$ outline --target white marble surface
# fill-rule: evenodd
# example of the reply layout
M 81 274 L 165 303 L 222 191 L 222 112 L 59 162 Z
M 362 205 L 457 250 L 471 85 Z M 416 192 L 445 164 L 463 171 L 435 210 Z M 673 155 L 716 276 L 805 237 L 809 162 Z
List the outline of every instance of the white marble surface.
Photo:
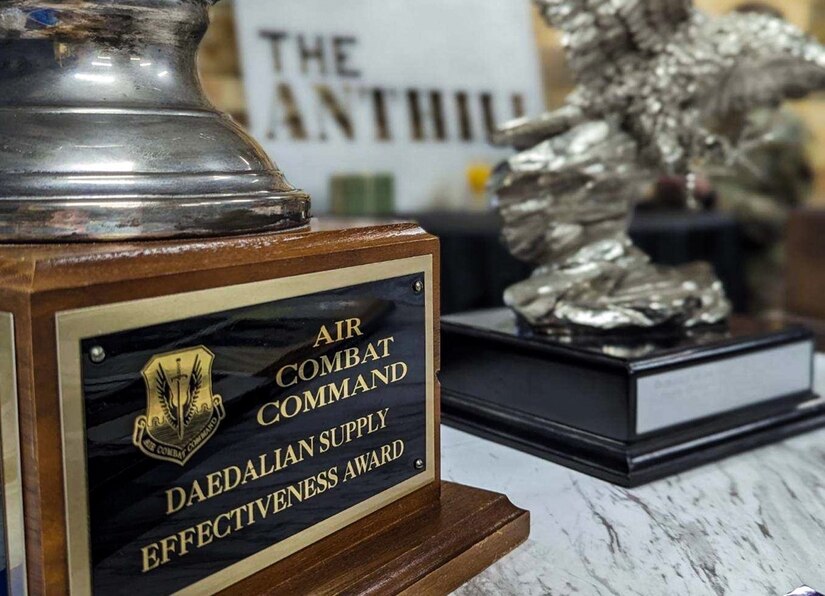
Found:
M 458 595 L 626 595 L 655 596 L 659 594 L 782 596 L 804 583 L 825 592 L 825 430 L 813 432 L 635 489 L 624 489 L 503 446 L 443 426 L 442 433 L 443 478 L 506 493 L 515 504 L 531 511 L 531 540 L 457 591 Z M 825 396 L 825 356 L 817 355 L 817 387 Z

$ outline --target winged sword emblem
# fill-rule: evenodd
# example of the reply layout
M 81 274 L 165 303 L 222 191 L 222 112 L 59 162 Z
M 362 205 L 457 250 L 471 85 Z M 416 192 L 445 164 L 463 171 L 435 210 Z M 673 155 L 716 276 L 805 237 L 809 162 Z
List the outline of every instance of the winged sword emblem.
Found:
M 176 373 L 172 378 L 171 382 L 161 363 L 157 363 L 155 389 L 164 413 L 167 419 L 177 431 L 180 438 L 182 438 L 186 427 L 190 424 L 195 413 L 198 394 L 203 380 L 200 355 L 196 355 L 190 374 L 183 374 L 181 367 L 181 358 L 176 358 Z M 181 386 L 181 380 L 185 383 L 186 393 Z
M 225 415 L 221 396 L 212 394 L 211 369 L 215 354 L 202 345 L 197 347 L 154 356 L 146 365 L 142 372 L 147 392 L 147 413 L 138 417 L 135 422 L 133 437 L 134 444 L 147 455 L 154 458 L 184 465 L 194 453 L 212 437 Z

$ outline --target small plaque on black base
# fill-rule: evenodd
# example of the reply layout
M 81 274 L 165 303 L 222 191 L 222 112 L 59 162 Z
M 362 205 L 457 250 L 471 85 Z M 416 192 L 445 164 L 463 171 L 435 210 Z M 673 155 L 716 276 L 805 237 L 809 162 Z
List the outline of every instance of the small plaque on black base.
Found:
M 725 326 L 645 336 L 555 337 L 538 336 L 519 328 L 514 315 L 506 308 L 447 316 L 442 319 L 443 367 L 441 374 L 443 418 L 447 424 L 504 443 L 622 486 L 635 486 L 738 452 L 825 424 L 825 403 L 813 393 L 813 334 L 799 325 L 770 330 L 751 321 L 739 320 Z

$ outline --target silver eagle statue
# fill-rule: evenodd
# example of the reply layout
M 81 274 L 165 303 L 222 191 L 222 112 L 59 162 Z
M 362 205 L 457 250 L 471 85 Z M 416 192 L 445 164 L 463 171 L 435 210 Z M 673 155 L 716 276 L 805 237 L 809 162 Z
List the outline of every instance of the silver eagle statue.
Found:
M 533 120 L 522 119 L 506 124 L 493 138 L 497 144 L 514 146 L 519 152 L 496 169 L 490 185 L 504 223 L 503 239 L 514 256 L 537 265 L 533 275 L 505 291 L 505 302 L 538 332 L 612 332 L 666 327 L 687 328 L 725 321 L 731 309 L 721 284 L 706 262 L 674 268 L 655 265 L 627 236 L 634 201 L 661 175 L 684 176 L 690 181 L 697 165 L 744 165 L 747 150 L 769 139 L 749 125 L 748 113 L 757 108 L 778 106 L 781 102 L 825 87 L 825 48 L 787 22 L 769 15 L 737 13 L 714 19 L 693 6 L 690 0 L 536 0 L 546 21 L 563 32 L 563 44 L 577 85 L 563 107 Z

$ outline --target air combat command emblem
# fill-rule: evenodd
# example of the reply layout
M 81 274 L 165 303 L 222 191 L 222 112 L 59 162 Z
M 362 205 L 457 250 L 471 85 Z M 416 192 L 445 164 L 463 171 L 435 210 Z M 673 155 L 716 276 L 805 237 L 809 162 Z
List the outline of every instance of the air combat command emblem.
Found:
M 149 457 L 184 465 L 195 452 L 209 440 L 216 431 L 225 414 L 221 396 L 212 394 L 212 365 L 215 355 L 203 346 L 153 356 L 141 371 L 146 385 L 147 401 L 146 414 L 136 417 L 132 442 Z

